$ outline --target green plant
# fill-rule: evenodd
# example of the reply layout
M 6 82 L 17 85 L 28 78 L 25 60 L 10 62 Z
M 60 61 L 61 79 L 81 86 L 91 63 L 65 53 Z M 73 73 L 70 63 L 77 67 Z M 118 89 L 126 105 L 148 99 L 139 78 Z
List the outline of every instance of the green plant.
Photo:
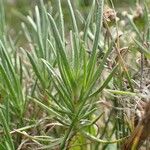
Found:
M 92 119 L 91 116 L 97 109 L 96 104 L 98 94 L 106 87 L 113 76 L 118 66 L 114 67 L 114 68 L 110 74 L 103 83 L 101 83 L 100 87 L 97 87 L 99 78 L 101 75 L 107 60 L 107 58 L 110 53 L 112 48 L 112 44 L 106 49 L 106 53 L 102 59 L 100 64 L 97 64 L 97 50 L 99 42 L 101 27 L 102 29 L 103 16 L 102 18 L 103 10 L 103 1 L 97 2 L 98 5 L 96 19 L 96 30 L 94 36 L 91 53 L 90 57 L 86 50 L 88 49 L 87 38 L 89 30 L 89 26 L 91 23 L 91 18 L 94 11 L 95 6 L 95 2 L 93 2 L 92 8 L 87 19 L 84 32 L 83 37 L 80 38 L 78 29 L 74 13 L 70 1 L 68 1 L 73 30 L 70 33 L 70 37 L 71 45 L 68 49 L 65 45 L 64 30 L 64 24 L 62 10 L 60 1 L 58 1 L 59 7 L 59 17 L 60 31 L 57 27 L 56 23 L 51 15 L 49 13 L 48 15 L 54 40 L 56 57 L 56 66 L 54 66 L 49 62 L 42 58 L 43 62 L 47 68 L 54 86 L 52 91 L 46 90 L 48 95 L 52 101 L 51 103 L 51 108 L 47 108 L 42 102 L 35 99 L 33 100 L 36 102 L 42 107 L 49 110 L 54 113 L 57 120 L 59 122 L 62 124 L 65 130 L 64 135 L 63 140 L 60 147 L 62 149 L 67 149 L 69 146 L 73 138 L 77 136 L 77 134 L 81 134 L 81 136 L 88 138 L 95 139 L 95 142 L 111 143 L 111 141 L 106 142 L 98 139 L 91 134 L 91 135 L 85 130 L 89 129 L 87 128 L 95 130 L 93 126 L 95 121 L 90 119 Z M 69 58 L 67 52 L 72 54 Z M 56 74 L 56 67 L 58 70 Z
M 69 27 L 71 28 L 69 33 L 68 24 L 65 20 L 63 5 L 61 0 L 56 0 L 57 10 L 53 12 L 53 10 L 49 4 L 44 4 L 42 0 L 38 2 L 34 12 L 30 11 L 28 16 L 23 16 L 20 12 L 15 12 L 23 21 L 20 26 L 20 32 L 17 37 L 13 37 L 13 34 L 8 33 L 9 28 L 5 14 L 5 4 L 3 0 L 0 0 L 0 35 L 0 149 L 59 149 L 66 150 L 66 149 L 77 150 L 120 149 L 126 138 L 133 130 L 133 121 L 128 118 L 135 110 L 135 106 L 138 101 L 145 98 L 145 94 L 141 93 L 144 82 L 143 78 L 139 80 L 140 75 L 136 75 L 141 68 L 141 76 L 143 77 L 144 62 L 148 61 L 150 57 L 149 49 L 149 16 L 148 5 L 145 3 L 143 19 L 144 23 L 140 24 L 129 16 L 121 16 L 121 20 L 117 21 L 117 17 L 115 13 L 115 8 L 111 0 L 109 2 L 112 8 L 104 7 L 104 0 L 93 0 L 89 13 L 86 20 L 79 11 L 76 11 L 76 5 L 72 5 L 70 0 L 66 1 L 70 19 Z M 135 34 L 134 40 L 130 41 L 126 33 L 122 35 L 119 34 L 120 30 L 129 31 Z M 141 54 L 141 67 L 136 61 L 139 51 Z M 146 34 L 144 38 L 140 35 L 143 28 Z M 128 25 L 121 27 L 122 20 Z M 134 147 L 139 143 L 132 143 Z M 130 60 L 133 55 L 134 59 Z M 108 22 L 109 19 L 112 23 Z

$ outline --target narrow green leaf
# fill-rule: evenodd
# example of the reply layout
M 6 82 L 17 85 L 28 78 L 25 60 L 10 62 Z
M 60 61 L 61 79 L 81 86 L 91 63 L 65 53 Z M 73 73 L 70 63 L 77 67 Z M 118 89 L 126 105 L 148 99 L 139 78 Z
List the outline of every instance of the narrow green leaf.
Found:
M 139 30 L 133 21 L 133 19 L 132 18 L 128 16 L 129 21 L 132 27 L 136 33 L 141 42 L 143 41 L 143 39 Z
M 1 75 L 2 75 L 4 80 L 5 80 L 7 87 L 9 90 L 10 94 L 11 94 L 13 99 L 16 103 L 17 104 L 18 103 L 17 100 L 15 91 L 8 76 L 6 72 L 5 71 L 5 70 L 2 65 L 0 65 L 0 69 Z M 19 105 L 18 106 L 19 108 Z
M 106 92 L 118 95 L 123 95 L 127 96 L 125 95 L 130 96 L 136 96 L 138 94 L 131 92 L 127 91 L 113 90 L 109 89 L 105 89 Z
M 93 74 L 96 62 L 96 56 L 97 58 L 96 51 L 98 46 L 100 34 L 102 26 L 103 18 L 103 12 L 104 0 L 99 0 L 101 1 L 97 1 L 97 6 L 98 4 L 97 8 L 96 23 L 96 32 L 94 38 L 93 46 L 92 49 L 92 53 L 88 64 L 87 83 L 89 83 L 91 81 Z M 88 87 L 88 84 L 87 85 Z
M 61 34 L 62 41 L 65 42 L 65 35 L 64 22 L 62 9 L 61 5 L 61 1 L 59 0 L 57 0 L 58 2 L 59 16 L 60 32 Z
M 49 13 L 48 15 L 50 19 L 50 21 L 52 28 L 54 37 L 56 41 L 57 49 L 56 47 L 57 52 L 56 50 L 57 54 L 57 57 L 61 59 L 61 63 L 63 64 L 69 80 L 73 86 L 75 83 L 72 73 L 71 68 L 67 59 L 67 57 L 65 51 L 64 45 L 62 41 L 59 33 L 55 22 L 51 15 Z
M 38 37 L 38 41 L 39 43 L 38 44 L 40 53 L 40 57 L 45 58 L 44 55 L 44 49 L 43 42 L 42 37 L 43 39 L 42 34 L 42 33 L 41 29 L 42 31 L 41 27 L 41 23 L 40 14 L 38 6 L 35 6 L 35 10 L 36 20 L 37 31 Z
M 9 70 L 10 74 L 11 72 L 11 78 L 10 76 L 11 81 L 14 81 L 11 83 L 14 83 L 15 91 L 16 89 L 17 95 L 20 91 L 19 85 L 18 81 L 17 76 L 13 67 L 13 65 L 8 55 L 8 53 L 7 53 L 5 48 L 1 40 L 0 43 L 0 44 L 2 48 L 1 47 L 1 51 L 3 55 L 2 59 L 6 59 L 5 60 L 7 63 Z M 8 72 L 7 77 L 9 74 Z
M 29 16 L 27 16 L 27 18 L 29 22 L 33 28 L 36 33 L 37 31 L 37 27 L 35 23 L 31 17 Z
M 26 51 L 28 57 L 32 65 L 34 71 L 37 76 L 43 87 L 45 87 L 45 82 L 41 74 L 41 72 L 38 67 L 37 65 L 39 65 L 35 62 L 35 58 L 34 60 L 30 53 Z
M 2 125 L 3 126 L 5 135 L 8 141 L 7 140 L 8 144 L 8 146 L 12 149 L 10 150 L 15 150 L 15 145 L 14 147 L 12 136 L 11 138 L 10 130 L 4 115 L 1 109 L 0 110 L 0 118 Z
M 72 100 L 68 94 L 65 88 L 62 83 L 60 78 L 59 77 L 55 72 L 51 65 L 46 61 L 42 59 L 43 63 L 45 64 L 52 75 L 53 77 L 52 78 L 53 82 L 54 80 L 55 88 L 57 88 L 58 91 L 61 96 L 62 96 L 65 103 L 68 107 L 69 108 L 71 109 L 69 110 L 73 110 L 73 104 Z
M 30 97 L 29 98 L 36 103 L 45 110 L 49 112 L 49 113 L 54 115 L 55 116 L 61 117 L 61 115 L 56 112 L 52 109 L 44 104 L 38 100 L 34 98 Z
M 94 142 L 102 143 L 105 144 L 109 144 L 121 142 L 125 140 L 127 138 L 125 137 L 120 139 L 107 141 L 103 140 L 100 139 L 94 136 L 87 132 L 83 131 L 81 131 L 82 134 L 90 140 Z
M 87 37 L 89 28 L 91 21 L 92 18 L 94 13 L 95 4 L 95 0 L 93 0 L 93 2 L 89 15 L 88 13 L 87 21 L 86 19 L 85 24 L 86 22 L 83 36 L 83 41 L 87 42 L 85 41 L 87 41 Z
M 88 97 L 90 98 L 96 95 L 102 91 L 108 84 L 113 77 L 114 73 L 115 73 L 118 66 L 119 65 L 115 66 L 109 75 L 100 88 L 99 88 Z
M 141 43 L 134 39 L 135 43 L 137 44 L 140 49 L 136 49 L 138 50 L 139 50 L 139 51 L 144 53 L 146 57 L 150 59 L 150 51 L 147 50 Z

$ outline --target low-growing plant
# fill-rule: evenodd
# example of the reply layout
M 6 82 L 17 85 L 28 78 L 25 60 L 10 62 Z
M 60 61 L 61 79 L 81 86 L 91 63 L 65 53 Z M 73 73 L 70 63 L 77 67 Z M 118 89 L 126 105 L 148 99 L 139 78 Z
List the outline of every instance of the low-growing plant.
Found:
M 120 149 L 125 147 L 135 149 L 143 143 L 139 139 L 147 140 L 149 134 L 145 137 L 142 136 L 149 121 L 137 121 L 137 125 L 133 125 L 134 119 L 130 120 L 129 117 L 133 118 L 137 102 L 149 98 L 142 90 L 145 86 L 145 81 L 143 80 L 144 64 L 148 65 L 150 56 L 149 47 L 149 13 L 146 3 L 143 12 L 145 18 L 143 27 L 147 36 L 141 36 L 141 28 L 129 14 L 126 16 L 121 15 L 131 32 L 135 34 L 132 38 L 132 42 L 126 41 L 125 36 L 120 34 L 121 27 L 120 23 L 117 19 L 115 8 L 112 1 L 110 1 L 111 6 L 106 6 L 104 0 L 93 0 L 88 16 L 85 19 L 80 12 L 75 10 L 70 0 L 67 0 L 67 5 L 71 22 L 70 23 L 71 28 L 69 34 L 64 18 L 65 18 L 61 0 L 56 0 L 58 10 L 54 16 L 53 11 L 49 5 L 44 4 L 42 0 L 37 5 L 34 12 L 30 11 L 28 16 L 24 16 L 18 12 L 17 15 L 22 20 L 20 32 L 16 38 L 12 37 L 12 35 L 7 33 L 8 31 L 7 23 L 5 19 L 5 5 L 3 0 L 0 0 L 0 20 L 2 23 L 0 25 L 0 122 L 0 149 L 13 149 L 59 149 L 64 150 L 68 149 L 75 150 L 79 150 Z M 141 120 L 145 120 L 147 110 L 149 103 L 146 102 L 147 107 L 143 107 L 145 114 L 141 116 Z M 138 65 L 136 58 L 141 52 L 141 66 Z M 141 124 L 144 126 L 137 134 L 133 134 Z M 18 42 L 21 35 L 24 40 L 23 44 Z M 141 79 L 137 73 L 139 68 L 141 71 Z M 133 61 L 130 57 L 134 55 L 136 56 Z

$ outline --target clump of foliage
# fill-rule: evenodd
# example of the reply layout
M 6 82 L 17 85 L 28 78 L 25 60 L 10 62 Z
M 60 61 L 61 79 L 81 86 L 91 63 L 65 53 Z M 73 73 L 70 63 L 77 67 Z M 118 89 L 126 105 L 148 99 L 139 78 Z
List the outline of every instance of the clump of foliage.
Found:
M 35 7 L 34 13 L 31 11 L 27 17 L 17 12 L 17 16 L 23 20 L 20 24 L 20 33 L 15 37 L 8 33 L 9 27 L 5 18 L 5 5 L 3 0 L 0 0 L 0 64 L 0 149 L 9 149 L 13 150 L 20 149 L 50 149 L 75 150 L 122 149 L 136 149 L 141 146 L 148 149 L 149 147 L 147 140 L 150 134 L 148 125 L 150 121 L 149 106 L 150 94 L 149 85 L 150 61 L 149 40 L 150 35 L 149 28 L 149 13 L 147 5 L 141 5 L 137 4 L 136 10 L 130 13 L 122 12 L 116 13 L 115 8 L 112 2 L 106 3 L 102 0 L 93 0 L 90 10 L 87 16 L 77 11 L 75 6 L 68 0 L 66 1 L 70 20 L 69 29 L 65 22 L 65 18 L 61 0 L 56 0 L 57 8 L 57 12 L 55 14 L 49 4 L 44 4 L 42 0 Z M 23 38 L 24 42 L 19 41 Z

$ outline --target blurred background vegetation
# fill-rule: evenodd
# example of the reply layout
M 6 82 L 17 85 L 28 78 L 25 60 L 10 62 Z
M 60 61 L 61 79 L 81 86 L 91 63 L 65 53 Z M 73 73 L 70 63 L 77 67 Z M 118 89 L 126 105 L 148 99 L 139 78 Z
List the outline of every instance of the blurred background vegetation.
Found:
M 7 23 L 8 21 L 11 28 L 9 29 L 11 29 L 15 28 L 15 31 L 19 31 L 20 23 L 21 22 L 23 18 L 20 16 L 19 15 L 21 14 L 27 16 L 25 15 L 29 14 L 29 11 L 34 10 L 34 6 L 39 4 L 39 0 L 6 0 L 6 5 L 7 5 L 6 9 L 7 15 Z M 144 1 L 142 0 L 113 0 L 114 6 L 117 7 L 117 12 L 126 10 L 128 11 L 132 8 L 136 7 L 136 3 L 144 3 Z M 74 7 L 79 9 L 80 11 L 86 15 L 88 12 L 93 0 L 72 0 L 72 3 Z M 57 4 L 55 0 L 44 0 L 45 3 L 51 7 L 52 5 L 53 7 L 53 13 L 56 14 L 57 14 Z M 66 4 L 66 0 L 61 0 L 64 9 L 64 13 L 66 21 L 69 25 L 68 8 Z M 105 2 L 109 4 L 110 2 L 110 0 L 106 0 Z M 150 1 L 148 0 L 144 0 L 149 3 L 150 6 Z M 20 17 L 15 17 L 18 16 Z
M 40 1 L 38 0 L 5 0 L 6 12 L 7 32 L 14 37 L 18 37 L 18 35 L 22 35 L 18 43 L 26 43 L 24 37 L 21 32 L 21 22 L 26 22 L 26 18 L 24 18 L 28 15 L 34 14 L 35 5 L 39 5 L 40 7 Z M 133 12 L 136 10 L 137 6 L 136 4 L 139 3 L 137 4 L 143 5 L 145 1 L 148 7 L 149 5 L 150 7 L 150 1 L 148 0 L 142 1 L 144 0 L 105 0 L 105 4 L 111 6 L 111 1 L 113 1 L 117 13 L 117 17 L 118 15 L 120 20 L 121 18 L 119 15 L 126 11 L 128 13 L 134 15 Z M 87 15 L 89 12 L 90 7 L 91 9 L 91 5 L 93 1 L 94 0 L 71 0 L 74 10 L 78 10 L 80 11 L 76 11 L 76 16 L 78 21 L 78 25 L 81 30 L 82 30 L 83 25 L 82 22 L 80 15 L 81 12 L 85 19 Z M 67 2 L 66 0 L 61 0 L 62 4 L 64 17 L 66 28 L 65 32 L 68 33 L 71 28 L 71 22 L 68 9 Z M 58 18 L 58 5 L 56 2 L 56 0 L 44 0 L 44 2 L 53 14 L 54 17 L 55 15 L 55 19 Z M 140 24 L 142 24 L 144 22 L 140 20 Z

